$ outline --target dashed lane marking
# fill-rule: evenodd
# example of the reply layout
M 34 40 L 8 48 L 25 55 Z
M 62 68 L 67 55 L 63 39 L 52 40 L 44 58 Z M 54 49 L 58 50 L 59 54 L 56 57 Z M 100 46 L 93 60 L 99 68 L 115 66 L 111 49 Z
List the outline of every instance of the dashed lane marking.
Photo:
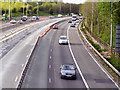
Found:
M 49 83 L 51 83 L 52 82 L 50 77 L 49 79 Z
M 49 65 L 49 70 L 51 67 L 51 65 Z
M 50 60 L 52 58 L 50 55 Z

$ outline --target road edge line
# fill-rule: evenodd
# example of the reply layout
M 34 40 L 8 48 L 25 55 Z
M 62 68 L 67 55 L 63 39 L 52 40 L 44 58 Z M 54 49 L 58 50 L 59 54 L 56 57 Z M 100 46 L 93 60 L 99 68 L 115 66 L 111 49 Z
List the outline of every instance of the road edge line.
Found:
M 84 83 L 86 88 L 88 89 L 86 90 L 90 90 L 88 84 L 85 79 L 80 68 L 79 67 L 75 58 L 70 45 L 69 39 L 69 35 L 68 31 L 70 27 L 70 25 L 67 30 L 67 34 L 68 42 L 69 49 L 73 59 L 74 63 L 75 63 L 79 73 L 82 78 L 83 82 Z

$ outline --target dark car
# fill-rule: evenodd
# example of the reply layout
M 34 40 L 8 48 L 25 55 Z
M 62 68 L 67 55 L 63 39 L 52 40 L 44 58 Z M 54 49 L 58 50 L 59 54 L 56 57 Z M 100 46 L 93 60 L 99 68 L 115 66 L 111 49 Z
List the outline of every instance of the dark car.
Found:
M 68 23 L 72 23 L 71 19 L 70 21 L 69 19 Z
M 60 70 L 60 75 L 61 79 L 65 78 L 74 79 L 76 80 L 76 69 L 73 64 L 64 64 L 66 65 L 61 65 Z

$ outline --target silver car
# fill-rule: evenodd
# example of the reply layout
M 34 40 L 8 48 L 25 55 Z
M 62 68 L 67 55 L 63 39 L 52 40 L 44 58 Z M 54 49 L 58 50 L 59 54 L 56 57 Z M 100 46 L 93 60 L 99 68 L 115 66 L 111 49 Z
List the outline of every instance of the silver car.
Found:
M 59 44 L 68 44 L 68 41 L 67 36 L 60 36 L 59 40 Z
M 76 69 L 73 64 L 68 64 L 64 65 L 61 65 L 60 70 L 60 75 L 61 79 L 66 78 L 75 79 L 76 81 Z
M 69 26 L 71 27 L 75 27 L 75 23 L 73 23 Z
M 16 22 L 16 20 L 11 20 L 10 22 L 11 24 L 15 24 Z
M 18 23 L 21 24 L 24 22 L 22 20 L 18 20 Z

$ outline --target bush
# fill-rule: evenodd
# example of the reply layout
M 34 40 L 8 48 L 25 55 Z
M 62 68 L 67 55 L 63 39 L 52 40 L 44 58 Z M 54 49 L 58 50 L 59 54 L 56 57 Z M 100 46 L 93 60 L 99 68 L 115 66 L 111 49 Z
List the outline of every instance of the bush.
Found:
M 96 48 L 98 52 L 102 52 L 100 45 L 96 44 L 91 40 L 89 38 L 89 42 L 94 46 L 92 47 Z
M 112 58 L 106 59 L 117 69 L 120 73 L 120 58 L 114 57 L 116 56 L 112 54 L 111 57 Z

